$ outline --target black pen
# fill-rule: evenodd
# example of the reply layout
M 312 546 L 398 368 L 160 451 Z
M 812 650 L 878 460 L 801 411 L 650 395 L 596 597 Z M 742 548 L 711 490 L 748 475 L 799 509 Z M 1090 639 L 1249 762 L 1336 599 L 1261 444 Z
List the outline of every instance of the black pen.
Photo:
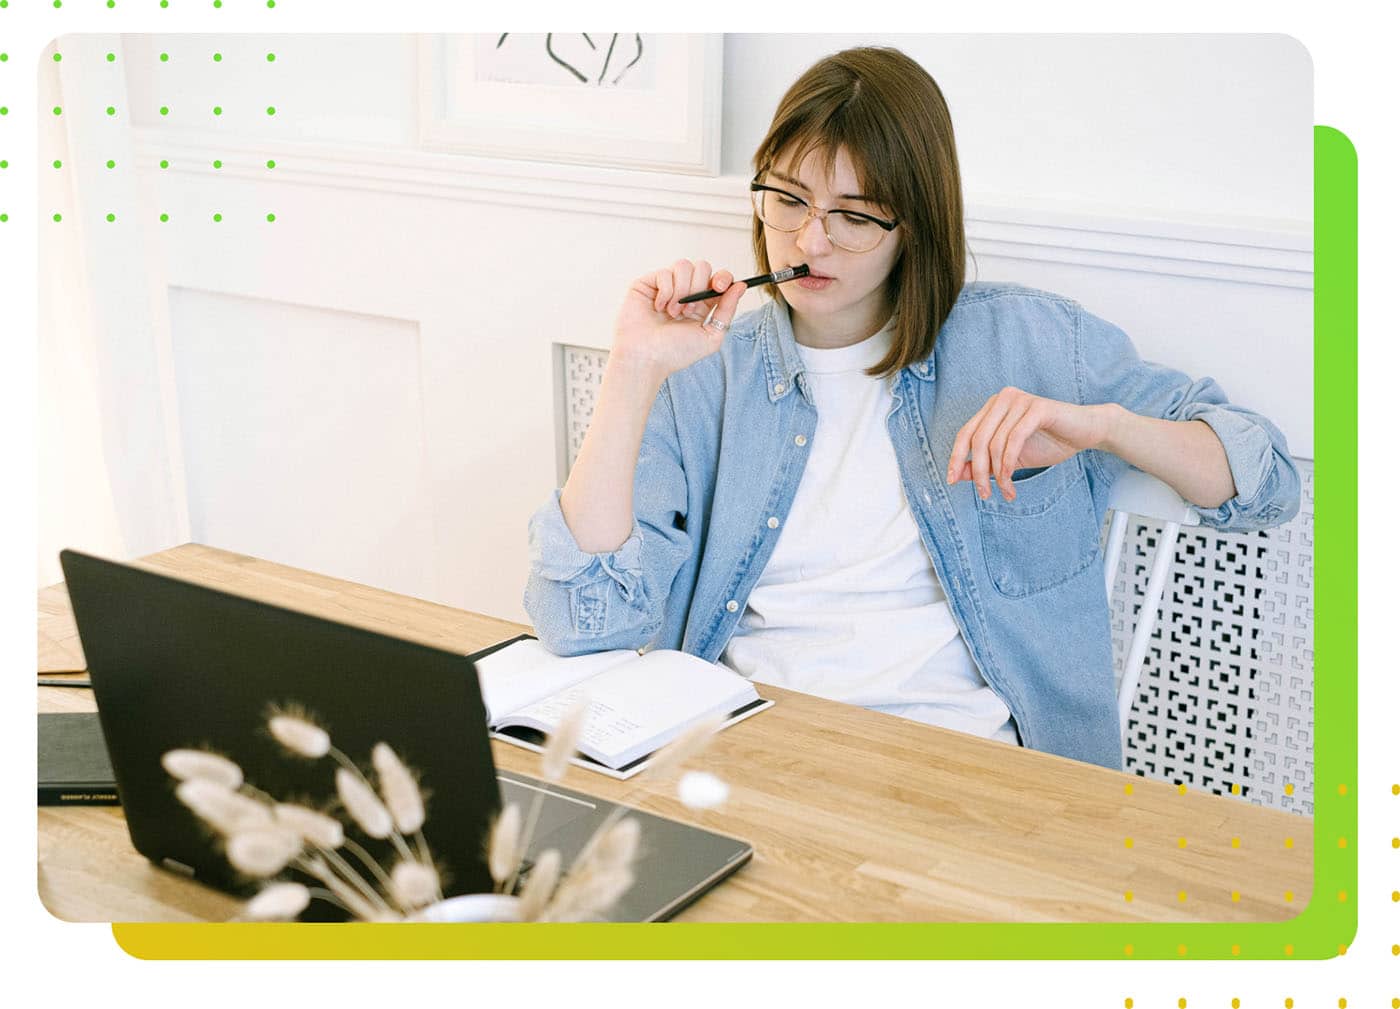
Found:
M 789 280 L 807 276 L 810 271 L 806 263 L 796 266 L 742 280 L 748 289 L 756 285 L 772 283 L 781 283 Z M 720 292 L 708 289 L 680 298 L 678 304 L 687 304 L 719 296 Z

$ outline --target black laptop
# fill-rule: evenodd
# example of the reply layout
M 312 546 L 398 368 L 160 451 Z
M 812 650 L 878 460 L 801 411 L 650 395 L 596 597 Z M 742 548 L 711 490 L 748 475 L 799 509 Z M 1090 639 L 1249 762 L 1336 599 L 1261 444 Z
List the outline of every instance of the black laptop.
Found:
M 492 890 L 484 856 L 488 828 L 503 802 L 517 802 L 525 812 L 536 793 L 545 797 L 527 861 L 554 847 L 566 866 L 616 804 L 494 767 L 478 681 L 471 658 L 241 597 L 65 549 L 60 557 L 133 847 L 158 866 L 243 896 L 258 887 L 232 870 L 209 829 L 175 797 L 175 782 L 161 766 L 161 755 L 174 748 L 203 748 L 225 755 L 242 766 L 246 781 L 281 799 L 323 804 L 334 798 L 334 762 L 293 757 L 266 730 L 271 706 L 296 706 L 315 716 L 337 748 L 367 770 L 373 745 L 385 741 L 418 775 L 428 805 L 423 835 L 441 871 L 445 896 Z M 633 809 L 641 828 L 635 883 L 610 913 L 614 921 L 646 921 L 666 919 L 749 860 L 753 848 L 744 842 Z M 386 867 L 395 861 L 389 844 L 347 831 Z M 303 918 L 334 921 L 336 909 L 314 900 Z

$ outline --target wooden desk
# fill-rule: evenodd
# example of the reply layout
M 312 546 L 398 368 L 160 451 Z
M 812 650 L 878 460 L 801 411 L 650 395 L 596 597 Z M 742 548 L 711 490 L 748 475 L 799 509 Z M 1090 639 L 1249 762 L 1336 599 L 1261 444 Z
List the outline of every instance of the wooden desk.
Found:
M 1312 824 L 1309 819 L 1099 768 L 767 686 L 775 707 L 720 734 L 699 763 L 728 780 L 732 795 L 723 809 L 695 814 L 674 799 L 674 778 L 620 782 L 573 767 L 565 785 L 747 839 L 757 848 L 752 862 L 680 915 L 686 921 L 902 920 L 907 921 L 1231 921 L 1288 919 L 1306 907 L 1312 891 Z M 152 867 L 131 848 L 120 809 L 100 807 L 39 808 L 39 892 L 46 906 L 61 919 L 94 921 L 227 919 L 238 909 L 234 900 Z M 223 551 L 192 544 L 147 557 L 140 564 L 191 581 L 448 649 L 468 652 L 529 628 Z M 51 669 L 82 662 L 62 585 L 40 592 L 41 660 Z M 93 710 L 90 691 L 39 687 L 40 711 Z M 494 742 L 498 766 L 528 774 L 538 771 L 534 754 Z

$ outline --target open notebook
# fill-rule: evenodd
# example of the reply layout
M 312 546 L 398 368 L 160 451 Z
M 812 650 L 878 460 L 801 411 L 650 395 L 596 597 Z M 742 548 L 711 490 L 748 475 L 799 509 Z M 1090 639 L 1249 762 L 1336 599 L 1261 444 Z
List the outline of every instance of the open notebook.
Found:
M 536 751 L 581 696 L 588 699 L 588 714 L 574 763 L 616 778 L 626 779 L 645 769 L 652 755 L 692 725 L 716 714 L 726 716 L 726 727 L 771 706 L 773 701 L 760 698 L 749 680 L 725 668 L 680 651 L 658 650 L 641 655 L 629 648 L 571 657 L 558 657 L 533 638 L 523 637 L 474 656 L 490 729 L 495 737 Z

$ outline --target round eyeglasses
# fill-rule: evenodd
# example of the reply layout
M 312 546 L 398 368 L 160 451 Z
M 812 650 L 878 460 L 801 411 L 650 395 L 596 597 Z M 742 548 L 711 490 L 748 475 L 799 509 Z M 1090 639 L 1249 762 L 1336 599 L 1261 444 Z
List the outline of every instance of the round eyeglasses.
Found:
M 884 220 L 861 212 L 843 209 L 820 210 L 790 192 L 752 181 L 750 187 L 755 213 L 765 226 L 781 232 L 796 232 L 805 227 L 808 220 L 814 216 L 822 220 L 825 233 L 833 245 L 850 252 L 859 253 L 871 251 L 897 226 L 897 222 Z

